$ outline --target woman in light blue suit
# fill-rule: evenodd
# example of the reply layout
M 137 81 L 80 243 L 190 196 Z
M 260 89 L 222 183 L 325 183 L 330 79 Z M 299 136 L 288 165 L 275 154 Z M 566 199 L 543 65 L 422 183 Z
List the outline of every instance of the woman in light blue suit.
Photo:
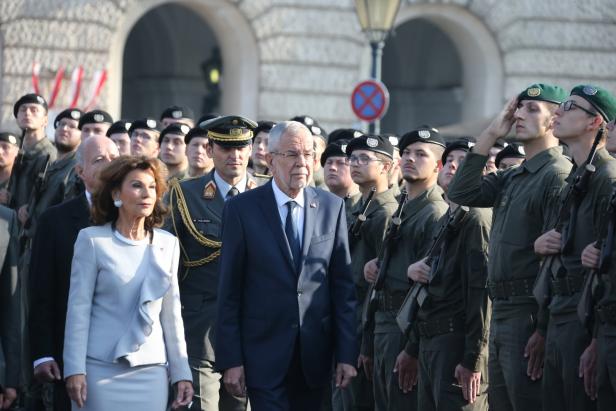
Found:
M 162 224 L 165 210 L 162 199 L 165 188 L 165 179 L 161 172 L 161 164 L 157 159 L 123 156 L 113 161 L 101 172 L 99 189 L 92 199 L 92 218 L 95 225 L 81 230 L 76 241 L 72 265 L 64 348 L 64 371 L 67 389 L 74 408 L 100 411 L 141 410 L 166 410 L 169 381 L 176 387 L 177 396 L 172 406 L 176 408 L 190 403 L 193 393 L 191 373 L 188 364 L 179 297 L 177 274 L 179 247 L 177 239 L 170 234 L 157 228 Z

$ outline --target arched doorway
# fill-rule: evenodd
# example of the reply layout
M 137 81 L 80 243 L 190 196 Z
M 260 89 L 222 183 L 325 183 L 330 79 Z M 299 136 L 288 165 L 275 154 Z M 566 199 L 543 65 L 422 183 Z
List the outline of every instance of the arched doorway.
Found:
M 392 104 L 380 127 L 385 132 L 395 132 L 402 133 L 424 123 L 430 123 L 437 126 L 472 124 L 482 124 L 501 109 L 504 101 L 504 87 L 503 60 L 497 43 L 493 35 L 479 18 L 468 10 L 457 5 L 435 4 L 408 4 L 401 7 L 396 19 L 395 34 L 387 41 L 383 63 L 383 80 L 388 87 L 404 91 L 415 107 L 415 112 L 402 106 L 396 110 L 394 98 L 401 98 L 392 93 Z M 402 56 L 405 61 L 398 61 Z
M 386 44 L 383 55 L 383 80 L 390 92 L 390 107 L 382 122 L 382 130 L 403 133 L 422 124 L 437 126 L 459 122 L 461 118 L 463 67 L 455 45 L 447 35 L 435 25 L 425 19 L 420 18 L 408 21 L 398 27 Z
M 130 2 L 117 26 L 114 37 L 111 41 L 107 106 L 115 118 L 123 114 L 125 105 L 122 101 L 123 94 L 124 52 L 128 44 L 129 36 L 142 17 L 158 8 L 173 6 L 183 8 L 178 13 L 192 13 L 189 18 L 198 21 L 198 25 L 205 26 L 212 34 L 219 48 L 222 65 L 224 71 L 220 80 L 220 91 L 219 112 L 226 114 L 240 114 L 254 119 L 258 111 L 259 65 L 258 48 L 252 27 L 236 3 L 225 0 L 150 0 L 146 2 Z M 181 20 L 177 26 L 164 28 L 178 32 L 192 28 Z M 142 115 L 160 115 L 159 109 L 153 107 L 146 113 L 138 113 Z M 162 48 L 159 44 L 150 43 L 144 52 Z M 201 106 L 191 107 L 195 110 L 197 116 L 201 114 Z M 150 30 L 163 30 L 159 27 L 154 27 Z M 201 48 L 201 39 L 195 39 Z M 209 57 L 205 55 L 200 62 Z M 167 104 L 174 104 L 173 100 Z
M 140 18 L 131 31 L 127 39 L 124 54 L 122 93 L 122 117 L 133 119 L 148 116 L 157 117 L 166 107 L 175 104 L 192 108 L 197 117 L 202 113 L 220 110 L 220 86 L 216 81 L 212 82 L 209 75 L 213 64 L 222 70 L 219 48 L 215 36 L 204 20 L 190 9 L 178 4 L 164 4 L 149 11 Z

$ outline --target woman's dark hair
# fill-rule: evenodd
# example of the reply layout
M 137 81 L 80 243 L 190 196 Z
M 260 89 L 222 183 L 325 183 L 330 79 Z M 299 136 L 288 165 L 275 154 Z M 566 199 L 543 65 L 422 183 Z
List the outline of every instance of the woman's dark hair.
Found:
M 161 227 L 168 210 L 162 200 L 167 188 L 166 179 L 167 172 L 165 167 L 157 158 L 150 158 L 143 156 L 120 156 L 112 161 L 100 171 L 98 189 L 93 193 L 91 214 L 94 225 L 103 225 L 109 222 L 115 222 L 118 217 L 118 209 L 114 205 L 112 195 L 113 191 L 120 190 L 123 183 L 127 175 L 132 171 L 137 170 L 150 171 L 155 179 L 156 187 L 156 202 L 152 214 L 146 218 L 144 226 L 147 231 L 151 231 L 155 227 Z

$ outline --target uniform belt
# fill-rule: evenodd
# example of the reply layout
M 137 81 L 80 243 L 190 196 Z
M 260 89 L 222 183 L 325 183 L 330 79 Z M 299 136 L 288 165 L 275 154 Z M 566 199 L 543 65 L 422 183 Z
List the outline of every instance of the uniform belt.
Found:
M 416 324 L 421 338 L 431 338 L 439 335 L 457 332 L 464 331 L 465 327 L 465 322 L 463 317 L 453 317 L 449 318 L 436 319 L 429 321 L 421 321 Z
M 584 283 L 584 277 L 576 275 L 570 275 L 554 279 L 553 277 L 551 281 L 552 293 L 555 295 L 566 296 L 570 296 L 582 290 Z
M 612 303 L 604 305 L 598 306 L 596 309 L 596 317 L 602 322 L 600 323 L 616 324 L 616 303 Z
M 535 277 L 527 277 L 529 278 L 524 278 L 495 282 L 491 282 L 488 284 L 490 297 L 494 300 L 507 299 L 510 297 L 521 296 L 534 296 L 532 294 L 535 281 Z
M 393 311 L 397 312 L 402 305 L 406 296 L 406 292 L 400 292 L 380 292 L 378 295 L 378 311 Z

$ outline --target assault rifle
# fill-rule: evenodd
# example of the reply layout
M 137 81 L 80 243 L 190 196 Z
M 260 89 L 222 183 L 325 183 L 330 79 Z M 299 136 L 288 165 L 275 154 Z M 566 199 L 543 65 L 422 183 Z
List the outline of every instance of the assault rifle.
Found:
M 606 213 L 607 221 L 607 227 L 604 236 L 600 237 L 597 241 L 596 247 L 600 250 L 600 256 L 598 268 L 593 270 L 586 276 L 582 293 L 577 309 L 578 315 L 581 321 L 592 334 L 592 329 L 594 321 L 594 307 L 596 302 L 602 298 L 604 290 L 603 276 L 608 274 L 610 269 L 614 244 L 616 225 L 616 184 L 612 192 Z
M 600 128 L 596 135 L 582 172 L 577 173 L 574 179 L 568 186 L 566 194 L 562 196 L 557 219 L 554 228 L 557 232 L 562 232 L 560 253 L 547 256 L 543 262 L 532 293 L 538 302 L 540 307 L 544 307 L 549 304 L 550 292 L 550 280 L 552 276 L 553 267 L 555 263 L 560 263 L 560 255 L 569 253 L 573 245 L 573 238 L 579 206 L 587 192 L 591 177 L 595 173 L 596 169 L 593 163 L 597 150 L 597 146 L 603 135 L 604 129 Z M 556 271 L 558 277 L 564 277 L 566 274 L 566 269 L 561 265 Z M 563 229 L 565 221 L 569 221 L 568 225 L 564 231 Z
M 348 232 L 349 245 L 354 244 L 355 240 L 359 235 L 361 228 L 363 224 L 367 219 L 366 213 L 371 203 L 376 191 L 376 187 L 372 187 L 364 204 L 362 208 L 360 213 L 354 221 L 353 224 L 349 225 Z
M 401 223 L 401 214 L 407 199 L 407 194 L 406 190 L 402 190 L 398 203 L 398 206 L 388 226 L 385 238 L 382 244 L 377 261 L 379 269 L 376 280 L 370 284 L 362 309 L 362 327 L 365 332 L 372 330 L 374 326 L 374 317 L 378 307 L 377 292 L 383 289 L 386 277 L 386 273 L 391 257 L 391 252 L 398 235 Z
M 438 265 L 438 259 L 446 242 L 455 234 L 470 209 L 464 206 L 459 206 L 455 211 L 451 212 L 447 220 L 439 229 L 427 254 L 426 263 L 430 268 L 429 283 L 435 276 L 435 271 Z M 427 285 L 417 282 L 415 282 L 407 294 L 403 303 L 396 317 L 398 325 L 404 335 L 408 335 L 415 321 L 418 312 L 428 296 Z
M 8 205 L 12 205 L 13 198 L 13 194 L 11 191 L 21 171 L 23 163 L 24 151 L 23 145 L 24 147 L 25 133 L 26 135 L 25 129 L 23 129 L 19 146 L 18 153 L 15 159 L 13 167 L 7 185 L 5 189 L 9 194 Z
M 50 154 L 47 154 L 43 165 L 37 174 L 32 189 L 27 207 L 28 217 L 23 226 L 20 235 L 20 249 L 21 251 L 25 250 L 28 241 L 33 234 L 28 232 L 31 227 L 34 216 L 35 209 L 41 197 L 43 191 L 43 187 L 47 177 L 47 173 L 50 163 Z

